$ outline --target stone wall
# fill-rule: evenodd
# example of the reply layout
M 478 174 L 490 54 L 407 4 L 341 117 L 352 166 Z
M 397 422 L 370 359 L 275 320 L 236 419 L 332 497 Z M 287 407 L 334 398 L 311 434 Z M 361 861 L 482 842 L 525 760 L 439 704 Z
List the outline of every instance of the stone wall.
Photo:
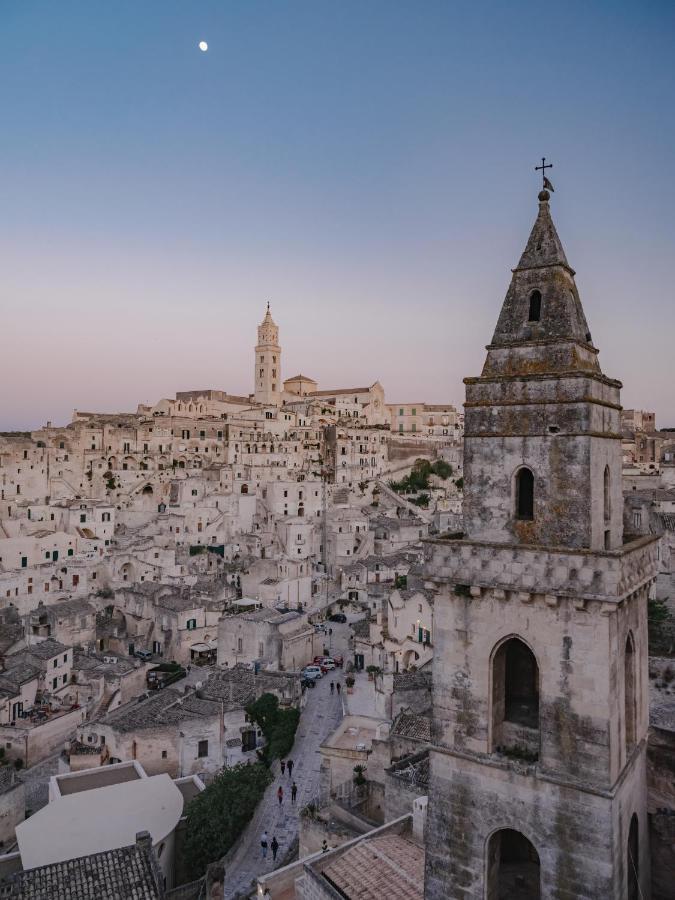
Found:
M 652 881 L 652 900 L 671 900 L 675 868 L 675 729 L 651 727 L 649 736 L 647 763 L 649 828 L 650 837 Z

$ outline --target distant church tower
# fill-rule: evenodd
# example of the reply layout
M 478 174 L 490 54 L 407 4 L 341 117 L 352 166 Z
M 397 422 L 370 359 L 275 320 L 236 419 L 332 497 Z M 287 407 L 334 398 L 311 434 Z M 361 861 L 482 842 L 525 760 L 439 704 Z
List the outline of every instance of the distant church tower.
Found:
M 282 388 L 281 375 L 281 348 L 279 344 L 279 329 L 272 318 L 268 302 L 266 313 L 262 322 L 258 327 L 258 340 L 255 350 L 254 383 L 255 387 L 254 398 L 256 402 L 265 405 L 280 405 Z
M 649 897 L 649 864 L 646 795 L 646 743 L 648 724 L 647 599 L 656 575 L 657 544 L 651 535 L 623 543 L 619 383 L 602 374 L 571 269 L 550 215 L 548 191 L 540 192 L 538 216 L 511 281 L 480 377 L 466 379 L 464 478 L 465 534 L 459 539 L 433 541 L 427 575 L 440 586 L 434 616 L 433 722 L 426 851 L 425 900 L 574 900 L 636 900 Z

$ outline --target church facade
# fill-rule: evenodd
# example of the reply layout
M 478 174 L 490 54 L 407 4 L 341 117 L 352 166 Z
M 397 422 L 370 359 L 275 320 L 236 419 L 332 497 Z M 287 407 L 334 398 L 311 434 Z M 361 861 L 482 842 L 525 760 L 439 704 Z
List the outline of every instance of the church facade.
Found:
M 650 535 L 625 543 L 622 525 L 620 383 L 602 374 L 571 269 L 551 218 L 548 191 L 540 192 L 538 216 L 510 283 L 480 377 L 465 379 L 464 534 L 460 539 L 436 540 L 429 545 L 428 578 L 436 583 L 433 689 L 433 727 L 426 849 L 425 900 L 484 898 L 623 900 L 649 896 L 646 752 L 648 722 L 647 599 L 656 577 L 657 543 Z

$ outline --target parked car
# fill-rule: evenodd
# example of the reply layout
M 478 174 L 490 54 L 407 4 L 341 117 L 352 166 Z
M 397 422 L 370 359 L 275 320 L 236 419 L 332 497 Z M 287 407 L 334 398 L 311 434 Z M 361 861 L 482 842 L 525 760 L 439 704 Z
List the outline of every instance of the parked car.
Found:
M 316 665 L 311 665 L 306 667 L 301 673 L 304 678 L 308 678 L 317 679 L 322 677 L 322 670 L 320 666 Z
M 337 655 L 332 658 L 337 666 L 341 668 L 342 667 L 344 662 L 343 657 L 342 655 Z
M 343 624 L 347 622 L 347 616 L 342 613 L 335 613 L 330 616 L 329 619 L 330 622 L 343 623 Z
M 314 624 L 315 632 L 321 632 L 326 633 L 327 629 L 326 625 L 322 623 Z
M 324 657 L 319 665 L 326 670 L 333 670 L 336 668 L 336 664 L 332 657 Z
M 306 677 L 301 678 L 301 688 L 309 688 L 313 689 L 316 684 L 316 678 Z
M 144 661 L 152 661 L 153 655 L 151 651 L 143 649 L 135 650 L 134 656 Z

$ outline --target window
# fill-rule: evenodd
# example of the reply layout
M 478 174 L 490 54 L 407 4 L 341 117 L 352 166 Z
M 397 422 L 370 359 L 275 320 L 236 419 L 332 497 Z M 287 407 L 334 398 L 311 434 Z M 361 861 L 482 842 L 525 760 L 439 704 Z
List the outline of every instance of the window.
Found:
M 624 662 L 625 728 L 625 735 L 626 755 L 630 754 L 636 743 L 636 680 L 635 651 L 633 635 L 629 632 L 626 639 Z
M 208 757 L 208 740 L 200 740 L 198 743 L 198 758 Z
M 611 514 L 610 485 L 610 471 L 609 466 L 605 466 L 603 481 L 603 497 L 604 519 L 605 523 L 609 522 Z
M 238 638 L 237 645 L 237 652 L 239 653 L 243 652 L 243 640 L 242 638 Z
M 168 755 L 168 754 L 167 750 L 163 750 L 162 749 L 161 754 L 162 759 L 166 759 Z
M 532 322 L 536 322 L 540 321 L 541 313 L 541 306 L 542 298 L 541 293 L 536 289 L 530 296 L 529 304 L 528 321 Z
M 516 475 L 515 492 L 516 518 L 523 520 L 532 520 L 534 517 L 534 475 L 530 469 L 524 467 L 519 469 Z
M 196 619 L 192 618 L 192 619 L 188 620 L 186 626 L 188 631 L 189 630 L 195 630 L 197 626 L 197 624 Z
M 633 814 L 630 824 L 627 846 L 627 872 L 628 892 L 627 896 L 628 900 L 639 900 L 642 896 L 639 884 L 639 825 L 637 815 Z
M 56 677 L 55 676 L 52 680 L 52 684 L 53 690 L 56 690 L 58 685 L 58 678 Z
M 637 529 L 641 528 L 642 517 L 640 511 L 633 511 L 633 526 Z
M 62 677 L 62 683 L 65 685 L 67 682 L 67 676 L 65 673 Z
M 53 668 L 57 668 L 58 666 L 58 659 L 55 658 L 53 661 Z

